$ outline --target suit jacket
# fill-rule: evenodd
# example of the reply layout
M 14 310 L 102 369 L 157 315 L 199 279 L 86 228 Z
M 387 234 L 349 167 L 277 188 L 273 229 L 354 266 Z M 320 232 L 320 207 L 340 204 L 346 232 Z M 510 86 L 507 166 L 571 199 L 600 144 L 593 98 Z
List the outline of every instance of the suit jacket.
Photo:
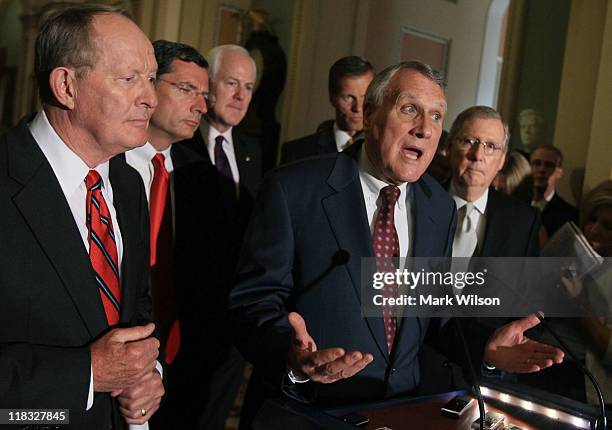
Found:
M 542 212 L 542 223 L 544 226 L 549 237 L 550 237 L 564 224 L 569 221 L 573 221 L 574 223 L 578 223 L 578 210 L 558 195 L 558 193 L 555 193 L 552 199 L 547 203 Z
M 116 401 L 107 393 L 96 393 L 92 410 L 85 412 L 90 380 L 90 343 L 109 329 L 89 258 L 67 202 L 51 167 L 31 135 L 25 120 L 0 140 L 0 243 L 0 370 L 0 408 L 68 408 L 70 412 L 70 425 L 64 428 L 108 430 L 112 417 L 114 429 L 128 428 L 119 415 Z M 121 160 L 113 159 L 110 163 L 110 173 L 117 216 L 124 244 L 121 272 L 122 297 L 120 319 L 122 324 L 128 325 L 150 321 L 150 301 L 148 295 L 148 214 L 145 194 L 138 174 Z
M 333 121 L 325 123 L 316 133 L 294 140 L 282 144 L 280 164 L 285 164 L 294 161 L 318 155 L 329 154 L 337 152 L 337 148 L 333 128 Z
M 200 345 L 204 335 L 218 337 L 220 342 L 227 344 L 227 331 L 218 323 L 226 318 L 227 296 L 231 287 L 240 247 L 261 177 L 261 150 L 256 141 L 246 138 L 232 128 L 233 144 L 240 176 L 238 198 L 235 184 L 218 173 L 209 156 L 202 136 L 199 129 L 191 140 L 174 145 L 199 153 L 202 160 L 177 168 L 174 173 L 176 220 L 177 271 L 179 278 L 177 290 L 178 310 L 183 329 L 182 338 Z M 206 328 L 212 324 L 215 329 L 213 334 Z
M 508 196 L 495 190 L 492 186 L 489 190 L 486 212 L 486 223 L 483 241 L 480 253 L 473 256 L 486 258 L 495 257 L 535 257 L 539 255 L 538 233 L 540 226 L 540 218 L 538 210 L 517 199 Z M 461 318 L 460 323 L 464 330 L 474 366 L 479 370 L 481 365 L 484 346 L 495 329 L 509 321 L 507 318 L 491 318 L 476 317 L 472 318 Z M 455 327 L 449 324 L 443 328 L 442 332 L 434 337 L 437 349 L 445 355 L 462 364 L 465 370 L 467 364 L 462 352 L 463 348 L 455 331 Z M 520 281 L 519 276 L 504 277 L 506 282 L 513 282 L 510 291 L 504 291 L 504 287 L 499 287 L 494 290 L 493 296 L 501 296 L 503 301 L 512 300 L 517 300 L 516 292 L 525 287 Z M 492 265 L 497 263 L 490 259 L 487 263 L 487 269 L 492 271 Z M 505 273 L 503 268 L 493 269 L 498 273 Z M 474 291 L 464 290 L 464 293 L 480 293 L 480 291 Z M 475 271 L 482 270 L 472 265 L 471 270 Z M 504 261 L 498 262 L 504 266 Z M 512 263 L 509 267 L 515 267 Z M 432 373 L 436 373 L 435 367 Z
M 327 385 L 307 384 L 316 389 L 315 404 L 325 406 L 384 398 L 411 392 L 419 385 L 418 352 L 427 328 L 428 320 L 409 318 L 403 320 L 392 357 L 388 354 L 382 317 L 362 318 L 361 313 L 361 257 L 374 257 L 371 236 L 356 159 L 361 145 L 356 144 L 344 152 L 312 159 L 282 167 L 268 175 L 262 186 L 245 239 L 237 276 L 237 283 L 230 296 L 230 310 L 237 346 L 255 368 L 243 410 L 243 419 L 251 417 L 265 397 L 279 393 L 284 379 L 291 331 L 287 319 L 287 312 L 297 311 L 304 317 L 308 330 L 320 349 L 339 346 L 349 351 L 356 350 L 373 353 L 374 361 L 354 377 Z M 413 185 L 413 256 L 437 256 L 450 255 L 456 216 L 453 202 L 448 195 L 431 177 L 425 175 Z

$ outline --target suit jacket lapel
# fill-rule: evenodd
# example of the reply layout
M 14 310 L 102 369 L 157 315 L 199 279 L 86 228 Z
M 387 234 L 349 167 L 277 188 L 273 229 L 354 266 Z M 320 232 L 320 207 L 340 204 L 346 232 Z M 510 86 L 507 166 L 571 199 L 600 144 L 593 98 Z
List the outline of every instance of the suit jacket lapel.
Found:
M 9 168 L 9 175 L 24 186 L 15 196 L 13 200 L 25 219 L 71 298 L 91 336 L 95 337 L 107 328 L 106 318 L 87 252 L 65 197 L 51 167 L 29 132 L 26 123 L 22 122 L 18 128 L 18 136 L 8 138 Z
M 238 133 L 236 133 L 235 129 L 232 129 L 232 135 L 234 150 L 240 178 L 240 183 L 247 187 L 247 184 L 256 184 L 259 179 L 259 175 L 256 170 L 256 166 L 253 159 L 253 155 L 250 152 Z
M 485 232 L 482 249 L 480 256 L 485 257 L 489 256 L 504 255 L 503 250 L 504 249 L 508 238 L 506 233 L 508 230 L 507 226 L 509 222 L 504 211 L 499 209 L 499 196 L 495 190 L 489 188 L 489 193 L 487 203 Z
M 138 232 L 143 231 L 143 227 L 136 225 L 138 220 L 133 216 L 141 212 L 137 192 L 134 188 L 134 182 L 130 182 L 129 177 L 126 173 L 127 167 L 124 160 L 114 158 L 110 160 L 109 173 L 110 179 L 113 189 L 113 205 L 116 211 L 117 219 L 121 233 L 123 245 L 123 255 L 121 265 L 121 287 L 123 295 L 121 305 L 121 315 L 122 323 L 133 312 L 132 307 L 136 302 L 138 291 L 137 279 L 141 274 L 136 273 L 134 268 L 139 266 L 137 262 L 139 254 L 145 252 L 148 256 L 148 248 L 144 239 Z M 137 185 L 143 186 L 140 180 Z M 144 190 L 141 195 L 144 196 Z
M 322 200 L 322 204 L 340 250 L 348 252 L 349 258 L 346 266 L 356 293 L 361 303 L 362 257 L 373 257 L 372 239 L 367 219 L 367 214 L 356 161 L 345 154 L 340 154 L 328 180 L 328 184 L 335 192 Z M 376 317 L 366 317 L 367 325 L 383 356 L 388 360 L 388 355 L 382 314 Z M 368 296 L 366 300 L 372 300 L 373 288 L 367 288 Z

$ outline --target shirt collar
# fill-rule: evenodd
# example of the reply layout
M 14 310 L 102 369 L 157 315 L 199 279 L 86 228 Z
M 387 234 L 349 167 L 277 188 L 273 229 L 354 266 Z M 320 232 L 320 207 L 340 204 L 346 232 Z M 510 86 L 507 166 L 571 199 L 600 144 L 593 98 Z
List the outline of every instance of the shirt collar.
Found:
M 339 129 L 337 123 L 334 121 L 333 127 L 334 135 L 335 142 L 338 150 L 338 152 L 340 152 L 345 149 L 346 149 L 348 141 L 352 138 L 349 134 L 344 131 Z
M 481 215 L 485 215 L 486 205 L 487 207 L 489 189 L 487 188 L 483 194 L 475 201 L 471 202 Z M 452 180 L 449 187 L 449 193 L 452 197 L 456 204 L 458 210 L 469 202 L 459 196 Z
M 204 121 L 205 134 L 207 137 L 207 142 L 206 140 L 207 145 L 214 145 L 216 137 L 220 135 L 224 137 L 225 141 L 231 144 L 233 143 L 232 134 L 232 127 L 231 127 L 223 133 L 222 133 L 209 123 Z
M 164 155 L 164 164 L 168 172 L 171 172 L 173 169 L 171 155 L 171 145 L 163 151 L 159 152 L 154 148 L 150 142 L 146 142 L 143 146 L 135 148 L 127 152 L 126 153 L 126 157 L 130 163 L 134 162 L 136 164 L 143 165 L 148 165 L 157 153 L 160 153 Z
M 71 196 L 80 186 L 84 186 L 84 181 L 90 169 L 84 161 L 66 145 L 53 128 L 48 119 L 43 109 L 28 125 L 31 133 L 40 148 L 51 166 L 56 177 L 65 196 Z M 107 161 L 93 168 L 100 174 L 104 185 L 109 184 L 109 162 Z
M 370 161 L 363 146 L 362 145 L 359 156 L 359 165 L 360 173 L 366 188 L 365 193 L 375 200 L 377 199 L 382 189 L 390 184 L 381 180 L 376 177 L 376 173 L 374 167 Z M 408 183 L 403 183 L 397 186 L 400 190 L 400 197 L 398 197 L 398 206 L 401 208 L 405 203 L 407 193 L 409 190 Z

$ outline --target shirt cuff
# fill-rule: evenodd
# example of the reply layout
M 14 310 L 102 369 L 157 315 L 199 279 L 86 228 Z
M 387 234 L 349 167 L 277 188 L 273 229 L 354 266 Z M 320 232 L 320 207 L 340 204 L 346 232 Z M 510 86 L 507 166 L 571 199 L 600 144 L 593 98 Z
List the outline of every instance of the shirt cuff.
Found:
M 297 384 L 301 384 L 306 383 L 310 381 L 310 378 L 304 377 L 297 375 L 290 369 L 289 368 L 287 375 L 287 376 L 292 383 Z
M 93 381 L 93 368 L 91 364 L 90 367 L 90 380 L 88 396 L 86 407 L 86 411 L 88 411 L 92 408 L 94 400 Z

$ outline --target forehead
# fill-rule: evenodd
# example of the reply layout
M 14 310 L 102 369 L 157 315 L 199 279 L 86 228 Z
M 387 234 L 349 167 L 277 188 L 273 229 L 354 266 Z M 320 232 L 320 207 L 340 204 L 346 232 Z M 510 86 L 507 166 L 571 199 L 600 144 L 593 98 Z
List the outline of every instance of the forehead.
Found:
M 397 72 L 390 82 L 389 86 L 391 90 L 387 99 L 393 103 L 400 98 L 407 98 L 419 101 L 427 107 L 434 109 L 439 109 L 446 110 L 446 98 L 443 90 L 438 84 L 422 74 L 414 70 L 408 69 L 404 69 Z
M 501 120 L 494 118 L 472 117 L 464 123 L 461 131 L 463 134 L 470 135 L 470 137 L 477 137 L 482 140 L 497 142 L 503 141 L 504 137 L 504 128 Z
M 94 17 L 92 23 L 92 37 L 101 60 L 114 67 L 132 65 L 140 68 L 144 67 L 156 69 L 156 63 L 154 55 L 154 51 L 151 43 L 144 33 L 128 18 L 115 14 L 102 14 Z
M 345 76 L 339 80 L 338 85 L 339 92 L 344 92 L 351 91 L 357 89 L 365 90 L 370 83 L 374 77 L 372 73 L 366 73 L 366 74 L 355 76 Z
M 539 148 L 541 149 L 536 149 L 531 155 L 530 159 L 532 160 L 530 161 L 536 160 L 551 161 L 555 163 L 555 164 L 558 162 L 559 158 L 557 154 L 555 152 L 545 148 L 543 149 Z
M 172 74 L 177 80 L 195 84 L 208 87 L 208 73 L 206 69 L 193 62 L 189 62 L 178 59 L 176 59 L 171 62 L 170 71 L 166 74 Z
M 255 73 L 251 59 L 242 53 L 235 51 L 231 51 L 221 54 L 218 74 L 227 77 L 237 77 L 250 82 L 254 81 Z

